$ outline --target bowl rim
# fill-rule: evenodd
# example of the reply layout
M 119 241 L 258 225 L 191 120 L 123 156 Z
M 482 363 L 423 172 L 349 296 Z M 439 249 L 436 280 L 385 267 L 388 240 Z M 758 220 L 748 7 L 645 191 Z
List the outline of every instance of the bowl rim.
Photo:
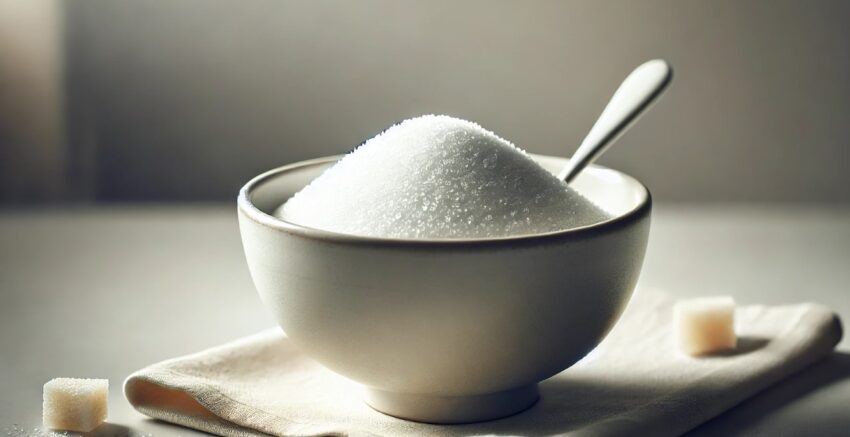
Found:
M 254 190 L 265 182 L 289 171 L 338 161 L 345 155 L 331 155 L 291 163 L 268 170 L 252 178 L 240 189 L 237 199 L 237 208 L 241 215 L 261 225 L 296 236 L 320 241 L 354 245 L 416 247 L 438 247 L 478 246 L 539 244 L 565 240 L 583 239 L 602 233 L 613 232 L 642 219 L 650 213 L 653 198 L 648 188 L 636 178 L 618 170 L 594 164 L 590 168 L 612 171 L 631 180 L 642 189 L 643 196 L 637 205 L 624 213 L 600 222 L 568 229 L 531 234 L 526 234 L 487 238 L 401 238 L 366 236 L 342 233 L 309 227 L 284 220 L 266 213 L 255 206 L 251 199 Z M 529 154 L 533 157 L 567 159 L 560 157 L 537 154 Z

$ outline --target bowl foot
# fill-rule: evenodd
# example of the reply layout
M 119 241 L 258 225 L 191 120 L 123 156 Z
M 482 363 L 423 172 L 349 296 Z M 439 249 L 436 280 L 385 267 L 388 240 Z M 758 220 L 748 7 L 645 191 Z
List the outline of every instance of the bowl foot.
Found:
M 366 388 L 365 402 L 374 409 L 385 414 L 404 419 L 422 422 L 442 424 L 456 424 L 492 420 L 512 415 L 531 407 L 539 398 L 537 385 L 533 384 L 513 389 L 489 394 L 465 396 L 453 396 L 423 395 L 391 392 L 370 388 Z

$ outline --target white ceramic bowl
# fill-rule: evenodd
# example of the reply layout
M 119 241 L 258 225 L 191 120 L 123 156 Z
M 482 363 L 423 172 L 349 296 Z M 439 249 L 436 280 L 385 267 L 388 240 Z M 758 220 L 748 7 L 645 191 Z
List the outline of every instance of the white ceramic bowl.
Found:
M 409 240 L 351 236 L 304 227 L 272 217 L 271 212 L 340 157 L 328 157 L 287 165 L 258 176 L 243 186 L 238 198 L 239 222 L 247 261 L 258 293 L 291 340 L 307 354 L 329 368 L 366 386 L 366 402 L 381 412 L 413 420 L 438 423 L 458 423 L 494 419 L 521 411 L 537 401 L 537 383 L 566 369 L 593 349 L 613 326 L 629 300 L 639 275 L 649 234 L 651 199 L 648 191 L 640 182 L 618 171 L 596 166 L 586 169 L 571 185 L 615 216 L 606 222 L 558 232 L 503 238 L 455 240 Z M 541 165 L 556 174 L 566 163 L 563 158 L 533 156 Z

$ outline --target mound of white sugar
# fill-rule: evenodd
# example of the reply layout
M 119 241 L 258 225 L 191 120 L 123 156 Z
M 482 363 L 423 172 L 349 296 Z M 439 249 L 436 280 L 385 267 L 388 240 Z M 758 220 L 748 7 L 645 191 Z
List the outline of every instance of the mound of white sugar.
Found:
M 595 223 L 609 218 L 606 213 L 532 160 L 526 153 L 505 140 L 471 122 L 446 116 L 427 115 L 402 122 L 369 140 L 346 156 L 286 202 L 274 213 L 280 218 L 304 226 L 353 235 L 406 238 L 471 238 L 512 236 L 562 230 Z

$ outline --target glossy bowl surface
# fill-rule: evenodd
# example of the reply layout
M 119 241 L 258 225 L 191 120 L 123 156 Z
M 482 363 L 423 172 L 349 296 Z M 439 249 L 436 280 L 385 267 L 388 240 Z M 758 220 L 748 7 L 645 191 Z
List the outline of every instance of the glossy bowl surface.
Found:
M 390 415 L 426 422 L 455 423 L 494 419 L 528 408 L 538 398 L 535 384 L 571 366 L 599 343 L 621 315 L 636 284 L 645 253 L 650 223 L 651 195 L 641 183 L 622 172 L 597 166 L 588 167 L 571 185 L 614 216 L 609 220 L 593 225 L 556 232 L 489 239 L 419 240 L 352 236 L 309 228 L 275 218 L 270 213 L 339 158 L 335 156 L 296 163 L 261 174 L 243 186 L 238 199 L 239 223 L 249 269 L 260 296 L 291 340 L 310 356 L 331 369 L 367 387 L 366 401 L 375 408 Z M 565 159 L 532 155 L 542 166 L 555 173 L 565 165 Z

